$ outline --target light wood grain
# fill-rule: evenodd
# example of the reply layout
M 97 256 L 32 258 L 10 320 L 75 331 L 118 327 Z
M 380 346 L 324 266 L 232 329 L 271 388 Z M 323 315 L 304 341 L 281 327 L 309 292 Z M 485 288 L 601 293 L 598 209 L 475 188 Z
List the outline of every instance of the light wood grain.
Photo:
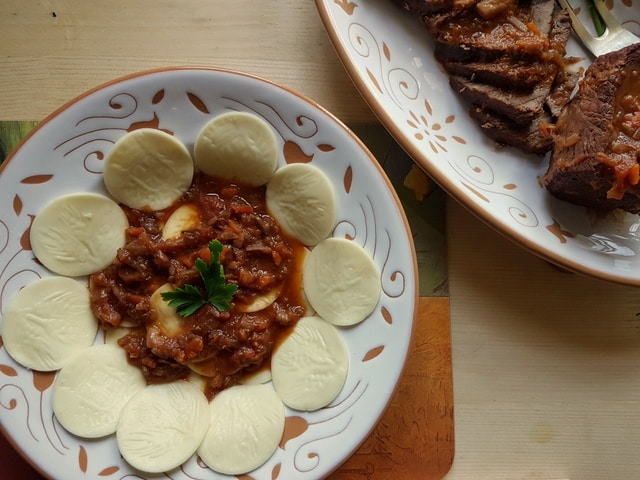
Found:
M 533 480 L 639 478 L 640 462 L 636 446 L 640 443 L 639 384 L 640 346 L 640 291 L 562 272 L 518 247 L 475 219 L 455 202 L 449 202 L 448 234 L 452 328 L 456 458 L 447 479 Z M 178 2 L 148 0 L 97 2 L 78 0 L 2 0 L 0 8 L 0 120 L 41 119 L 63 103 L 101 83 L 130 72 L 169 65 L 210 65 L 241 70 L 277 81 L 319 102 L 347 123 L 375 121 L 374 116 L 357 93 L 334 52 L 311 1 L 185 0 Z M 374 451 L 384 456 L 396 430 L 382 422 L 362 448 L 345 466 L 354 475 L 341 478 L 380 478 L 368 474 L 368 455 Z M 417 383 L 399 389 L 387 415 L 395 416 L 398 408 L 411 412 L 413 404 L 403 406 L 406 389 L 426 387 Z M 390 457 L 388 465 L 400 465 L 399 457 Z
M 3 0 L 0 4 L 0 94 L 0 120 L 40 120 L 64 103 L 87 90 L 121 75 L 158 67 L 181 65 L 205 65 L 239 70 L 269 79 L 291 88 L 319 103 L 346 122 L 368 123 L 376 119 L 361 99 L 334 52 L 312 1 L 190 0 L 156 2 L 151 0 L 95 2 L 80 0 L 50 1 L 22 0 Z
M 640 440 L 640 291 L 562 271 L 525 251 L 483 224 L 452 200 L 448 213 L 448 235 L 455 411 L 456 460 L 448 479 L 550 479 L 564 477 L 583 480 L 638 478 L 640 474 L 640 456 L 636 453 Z

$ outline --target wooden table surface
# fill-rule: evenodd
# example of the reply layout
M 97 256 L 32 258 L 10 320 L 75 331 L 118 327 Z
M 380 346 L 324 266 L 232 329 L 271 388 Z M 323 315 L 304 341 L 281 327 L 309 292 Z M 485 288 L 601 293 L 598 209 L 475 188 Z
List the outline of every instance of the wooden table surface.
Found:
M 525 251 L 477 220 L 453 200 L 447 201 L 449 297 L 422 299 L 411 361 L 392 405 L 371 439 L 334 476 L 338 478 L 434 478 L 447 471 L 446 479 L 599 479 L 640 477 L 640 414 L 640 291 L 564 272 Z M 0 5 L 0 120 L 40 120 L 62 104 L 88 89 L 129 72 L 170 65 L 212 65 L 245 71 L 281 83 L 320 103 L 347 124 L 376 123 L 376 118 L 359 96 L 334 52 L 312 1 L 186 0 L 174 2 L 144 0 L 112 2 L 3 0 Z M 441 450 L 423 450 L 430 434 L 439 428 L 425 422 L 428 415 L 446 420 L 451 410 L 425 409 L 434 406 L 429 394 L 447 392 L 439 375 L 447 370 L 448 308 L 450 317 L 455 433 L 448 438 L 436 438 Z M 439 341 L 441 370 L 431 370 Z M 418 442 L 405 443 L 407 435 L 418 434 Z M 426 464 L 433 472 L 414 470 Z M 437 342 L 428 337 L 440 331 Z M 455 439 L 453 466 L 449 468 Z

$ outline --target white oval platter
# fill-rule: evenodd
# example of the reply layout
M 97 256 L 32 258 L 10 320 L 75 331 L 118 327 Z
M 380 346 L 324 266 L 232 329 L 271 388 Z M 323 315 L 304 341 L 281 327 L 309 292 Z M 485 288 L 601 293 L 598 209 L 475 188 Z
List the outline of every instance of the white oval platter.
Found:
M 640 285 L 640 218 L 636 215 L 618 214 L 597 217 L 585 209 L 556 199 L 544 189 L 540 179 L 547 169 L 548 159 L 527 155 L 510 148 L 500 148 L 483 134 L 467 113 L 468 107 L 450 88 L 447 76 L 433 56 L 433 43 L 421 23 L 389 0 L 316 0 L 317 8 L 331 40 L 348 73 L 359 91 L 383 124 L 410 156 L 452 196 L 490 226 L 530 251 L 568 270 L 624 284 Z M 633 33 L 640 34 L 640 9 L 637 0 L 612 0 L 613 12 Z M 588 65 L 589 55 L 573 37 L 568 43 L 568 53 L 586 59 L 581 65 Z M 571 0 L 574 7 L 582 6 L 581 15 L 588 22 L 583 0 Z

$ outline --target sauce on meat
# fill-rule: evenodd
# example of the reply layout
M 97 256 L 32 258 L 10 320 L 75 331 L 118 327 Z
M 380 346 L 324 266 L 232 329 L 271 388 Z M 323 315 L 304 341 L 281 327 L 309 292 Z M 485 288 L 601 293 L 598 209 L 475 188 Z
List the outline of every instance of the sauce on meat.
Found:
M 599 157 L 602 162 L 612 168 L 615 176 L 615 182 L 606 195 L 610 198 L 621 199 L 628 188 L 638 184 L 640 179 L 640 71 L 632 68 L 625 68 L 622 72 L 619 86 L 617 87 L 613 103 L 613 117 L 609 129 L 611 133 L 611 139 L 608 151 Z
M 141 369 L 149 383 L 167 382 L 188 377 L 194 370 L 206 375 L 206 394 L 210 399 L 217 392 L 238 382 L 243 374 L 258 369 L 268 361 L 277 339 L 301 318 L 305 312 L 302 290 L 302 266 L 305 249 L 299 242 L 285 235 L 273 217 L 268 214 L 265 204 L 265 187 L 248 187 L 197 174 L 190 189 L 177 203 L 164 210 L 150 212 L 123 207 L 129 221 L 126 245 L 120 249 L 113 264 L 90 277 L 91 307 L 103 329 L 125 326 L 134 327 L 118 341 L 128 354 L 129 361 Z M 208 303 L 188 317 L 181 318 L 178 331 L 168 334 L 155 327 L 150 298 L 154 291 L 167 282 L 178 288 L 188 284 L 201 287 L 201 277 L 193 267 L 197 257 L 209 261 L 208 243 L 217 238 L 224 246 L 220 259 L 227 282 L 238 285 L 230 310 L 222 313 Z M 199 213 L 196 223 L 176 239 L 162 239 L 162 226 L 179 206 L 193 204 Z M 280 292 L 275 301 L 262 310 L 251 312 L 250 304 L 274 290 Z
M 549 39 L 547 35 L 542 34 L 527 12 L 521 11 L 517 4 L 505 1 L 481 2 L 476 6 L 480 10 L 470 9 L 455 16 L 439 25 L 438 30 L 441 40 L 447 43 L 463 45 L 468 49 L 477 46 L 483 49 L 483 45 L 491 45 L 495 48 L 520 55 L 541 55 L 549 50 Z

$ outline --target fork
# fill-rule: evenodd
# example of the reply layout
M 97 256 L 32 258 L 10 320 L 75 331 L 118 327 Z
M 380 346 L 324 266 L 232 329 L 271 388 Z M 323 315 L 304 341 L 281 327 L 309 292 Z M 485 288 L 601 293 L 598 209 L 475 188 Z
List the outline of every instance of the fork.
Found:
M 556 0 L 563 8 L 567 9 L 571 18 L 573 30 L 587 49 L 596 57 L 605 53 L 618 50 L 629 45 L 640 42 L 640 38 L 625 28 L 609 11 L 606 7 L 604 1 L 598 0 L 593 0 L 593 3 L 598 11 L 606 27 L 606 31 L 601 36 L 594 36 L 586 29 L 567 0 Z

